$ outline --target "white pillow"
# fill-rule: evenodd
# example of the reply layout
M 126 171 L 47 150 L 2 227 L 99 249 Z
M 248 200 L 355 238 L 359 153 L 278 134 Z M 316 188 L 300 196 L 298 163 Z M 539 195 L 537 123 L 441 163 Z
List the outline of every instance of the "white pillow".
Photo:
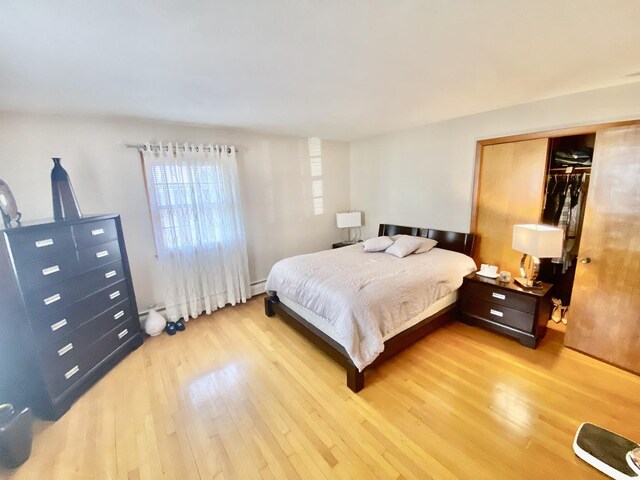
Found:
M 402 235 L 389 247 L 384 251 L 393 255 L 400 258 L 407 256 L 417 250 L 421 245 L 420 238 L 407 235 Z
M 428 252 L 438 244 L 438 241 L 432 239 L 420 237 L 421 245 L 417 250 L 412 253 L 417 254 L 419 254 Z
M 390 237 L 394 240 L 397 240 L 402 237 L 408 237 L 417 239 L 420 241 L 420 245 L 418 249 L 411 253 L 418 254 L 425 253 L 429 251 L 436 246 L 438 242 L 432 239 L 422 237 L 418 237 L 407 235 L 397 235 Z
M 363 242 L 364 252 L 377 252 L 385 250 L 395 242 L 387 236 L 382 236 L 378 237 L 371 238 Z

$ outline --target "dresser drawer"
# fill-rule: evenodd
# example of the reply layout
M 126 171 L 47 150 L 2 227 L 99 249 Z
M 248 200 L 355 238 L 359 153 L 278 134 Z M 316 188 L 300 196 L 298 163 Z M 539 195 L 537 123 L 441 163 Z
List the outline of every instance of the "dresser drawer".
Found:
M 70 361 L 75 364 L 79 361 L 79 355 L 82 350 L 82 346 L 77 341 L 75 332 L 71 332 L 69 335 L 62 337 L 47 345 L 40 347 L 40 355 L 42 360 L 47 367 L 54 367 L 57 365 L 64 365 L 58 369 L 57 376 L 62 370 L 66 371 L 73 366 L 65 362 Z
M 41 361 L 44 362 L 48 360 L 48 363 L 44 364 L 42 370 L 44 379 L 48 387 L 48 389 L 52 397 L 58 397 L 68 388 L 84 375 L 86 369 L 83 364 L 84 358 L 79 350 L 72 350 L 60 357 L 56 358 L 52 356 L 41 356 Z
M 67 336 L 77 328 L 84 321 L 86 321 L 81 312 L 76 312 L 73 306 L 69 306 L 56 313 L 45 316 L 32 319 L 31 324 L 31 328 L 34 334 L 34 338 L 37 344 L 42 347 L 58 341 Z
M 139 330 L 132 319 L 129 319 L 108 332 L 99 339 L 84 350 L 83 357 L 83 362 L 88 369 L 92 368 L 105 358 L 124 344 Z
M 44 288 L 26 296 L 26 304 L 33 331 L 49 328 L 55 323 L 67 317 L 90 319 L 129 297 L 125 280 L 111 284 L 111 278 L 105 278 L 106 273 L 116 270 L 116 278 L 122 267 L 116 264 L 108 267 L 105 272 L 100 269 L 75 277 L 69 281 Z M 96 292 L 99 283 L 102 289 Z
M 78 263 L 75 250 L 70 251 L 72 252 L 24 264 L 18 270 L 18 275 L 23 293 L 30 293 L 36 290 L 50 286 L 62 282 L 71 278 L 77 273 L 78 267 Z
M 80 344 L 85 346 L 94 342 L 111 330 L 130 318 L 132 313 L 131 308 L 131 303 L 128 298 L 89 321 L 81 325 L 74 333 L 75 340 Z
M 122 264 L 120 260 L 97 268 L 82 274 L 69 281 L 75 285 L 75 291 L 77 292 L 76 299 L 80 300 L 85 297 L 93 294 L 100 290 L 107 288 L 112 285 L 121 281 L 125 278 Z
M 25 302 L 32 324 L 43 322 L 49 324 L 50 320 L 63 316 L 67 307 L 74 303 L 78 296 L 78 292 L 74 281 L 67 281 L 43 288 L 25 296 Z
M 113 219 L 106 220 L 73 225 L 73 231 L 76 242 L 79 249 L 90 246 L 108 242 L 117 239 L 117 232 L 115 222 Z
M 87 271 L 121 259 L 120 249 L 118 241 L 109 242 L 92 246 L 78 250 L 79 262 L 79 267 L 81 271 Z
M 467 296 L 478 298 L 500 305 L 532 313 L 536 312 L 536 298 L 526 294 L 521 294 L 510 290 L 506 290 L 492 287 L 491 285 L 468 282 L 466 284 Z
M 83 316 L 85 319 L 90 319 L 99 315 L 127 299 L 129 295 L 127 290 L 126 281 L 123 280 L 83 299 L 73 305 L 72 310 Z
M 70 227 L 55 227 L 44 231 L 26 232 L 8 235 L 15 264 L 20 265 L 38 260 L 42 261 L 74 250 L 75 246 Z
M 532 332 L 535 324 L 535 314 L 503 306 L 474 297 L 465 297 L 462 301 L 462 312 L 467 315 L 509 326 L 527 332 Z

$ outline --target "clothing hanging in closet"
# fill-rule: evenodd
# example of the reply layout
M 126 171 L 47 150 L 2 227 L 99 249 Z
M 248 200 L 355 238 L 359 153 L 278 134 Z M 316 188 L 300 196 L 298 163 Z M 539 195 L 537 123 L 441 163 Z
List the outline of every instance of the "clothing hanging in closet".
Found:
M 546 269 L 553 278 L 548 278 L 549 282 L 557 284 L 558 296 L 562 298 L 563 305 L 568 305 L 570 301 L 572 280 L 575 273 L 575 263 L 578 253 L 580 234 L 589 179 L 589 173 L 568 174 L 562 173 L 548 175 L 543 214 L 544 223 L 556 226 L 562 229 L 564 233 L 563 254 L 559 257 L 551 260 L 551 264 Z M 572 278 L 561 278 L 567 274 Z

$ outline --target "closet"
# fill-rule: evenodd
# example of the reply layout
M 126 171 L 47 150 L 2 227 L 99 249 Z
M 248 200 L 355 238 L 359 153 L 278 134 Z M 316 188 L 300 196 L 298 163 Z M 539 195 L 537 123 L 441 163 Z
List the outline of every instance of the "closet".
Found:
M 546 184 L 541 219 L 541 223 L 558 227 L 564 231 L 563 255 L 553 259 L 542 259 L 539 279 L 553 285 L 552 294 L 558 304 L 566 307 L 570 305 L 581 235 L 594 151 L 595 133 L 590 134 L 559 137 L 549 139 L 549 155 L 547 163 Z M 558 316 L 565 315 L 566 309 L 558 309 Z
M 518 272 L 521 253 L 511 249 L 512 228 L 515 223 L 544 223 L 557 225 L 565 230 L 565 248 L 562 258 L 543 261 L 539 278 L 554 284 L 554 296 L 570 305 L 564 345 L 640 374 L 640 208 L 640 125 L 637 121 L 617 125 L 604 125 L 483 141 L 479 142 L 476 167 L 475 198 L 471 230 L 481 235 L 476 257 L 476 263 L 491 263 L 514 274 Z

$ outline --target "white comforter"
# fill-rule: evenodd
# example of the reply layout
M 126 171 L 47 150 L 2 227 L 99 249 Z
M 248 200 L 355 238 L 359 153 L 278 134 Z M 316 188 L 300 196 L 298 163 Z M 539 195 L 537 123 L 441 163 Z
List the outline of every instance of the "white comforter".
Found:
M 401 259 L 383 252 L 373 253 L 364 252 L 361 244 L 284 259 L 274 265 L 266 282 L 266 291 L 281 294 L 325 319 L 332 327 L 334 340 L 344 347 L 356 366 L 360 371 L 372 362 L 384 349 L 383 337 L 426 310 L 431 304 L 460 287 L 464 275 L 476 270 L 476 265 L 470 257 L 456 252 L 435 248 L 425 254 L 413 254 Z

